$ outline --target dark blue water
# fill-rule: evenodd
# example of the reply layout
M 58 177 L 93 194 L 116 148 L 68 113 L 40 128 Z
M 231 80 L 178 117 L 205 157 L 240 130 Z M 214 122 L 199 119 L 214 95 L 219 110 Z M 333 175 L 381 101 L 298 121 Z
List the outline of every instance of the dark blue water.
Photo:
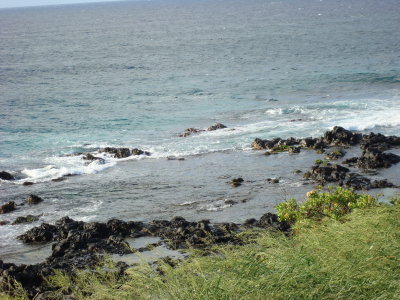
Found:
M 201 217 L 242 220 L 247 216 L 261 213 L 292 193 L 302 195 L 306 190 L 290 172 L 289 167 L 298 163 L 305 168 L 316 158 L 310 154 L 296 162 L 283 160 L 276 164 L 260 164 L 260 156 L 247 151 L 254 137 L 318 136 L 336 124 L 351 129 L 398 134 L 400 126 L 400 6 L 398 1 L 309 1 L 304 0 L 282 1 L 237 0 L 205 1 L 170 1 L 123 2 L 0 10 L 0 170 L 6 170 L 20 177 L 15 183 L 0 182 L 0 201 L 22 201 L 27 194 L 35 192 L 47 199 L 40 207 L 20 209 L 16 214 L 0 217 L 9 220 L 28 213 L 43 213 L 41 220 L 51 222 L 63 215 L 84 219 L 106 219 L 113 216 L 135 219 L 159 218 L 180 214 L 194 218 Z M 105 146 L 121 146 L 138 147 L 153 153 L 149 158 L 121 161 L 105 156 L 106 164 L 85 164 L 79 156 L 64 156 Z M 221 121 L 228 129 L 181 138 L 177 135 L 188 127 L 205 128 Z M 256 183 L 234 193 L 226 183 L 229 177 L 243 174 Z M 4 246 L 27 226 L 3 226 Z M 278 189 L 264 186 L 265 178 L 274 176 L 285 176 Z M 50 180 L 67 174 L 80 174 L 57 184 Z M 242 203 L 237 209 L 224 204 L 227 198 Z M 165 161 L 170 155 L 184 157 L 186 161 Z M 36 182 L 33 186 L 21 186 L 24 181 Z

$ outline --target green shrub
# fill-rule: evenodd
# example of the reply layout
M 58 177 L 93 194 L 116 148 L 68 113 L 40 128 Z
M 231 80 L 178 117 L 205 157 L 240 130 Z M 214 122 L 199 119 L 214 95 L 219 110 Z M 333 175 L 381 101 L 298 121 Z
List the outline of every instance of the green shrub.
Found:
M 377 198 L 370 195 L 362 195 L 358 194 L 351 189 L 346 189 L 339 187 L 334 190 L 329 190 L 324 193 L 321 189 L 309 193 L 307 199 L 302 203 L 298 203 L 293 198 L 276 206 L 278 216 L 281 221 L 286 221 L 292 224 L 301 219 L 310 219 L 319 220 L 324 217 L 328 217 L 334 219 L 338 219 L 347 214 L 353 209 L 358 208 L 365 208 L 373 206 L 377 204 Z

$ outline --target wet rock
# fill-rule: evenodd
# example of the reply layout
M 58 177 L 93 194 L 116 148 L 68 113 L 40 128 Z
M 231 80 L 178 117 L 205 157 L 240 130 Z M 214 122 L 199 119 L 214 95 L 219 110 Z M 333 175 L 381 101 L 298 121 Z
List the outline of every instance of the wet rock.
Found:
M 25 216 L 17 217 L 17 219 L 11 224 L 13 225 L 25 223 L 31 223 L 39 220 L 39 216 L 32 215 L 29 215 Z
M 221 123 L 217 123 L 211 126 L 206 130 L 211 131 L 215 131 L 215 130 L 227 128 L 227 126 L 226 126 Z
M 150 154 L 150 152 L 141 150 L 142 149 L 135 148 L 133 149 L 132 150 L 132 155 L 144 155 L 149 156 Z
M 291 154 L 295 154 L 300 153 L 300 147 L 289 147 L 288 152 Z
M 344 129 L 343 127 L 335 126 L 331 131 L 327 131 L 324 135 L 324 142 L 331 146 L 345 146 L 354 145 L 359 143 L 362 137 L 363 136 L 359 133 L 354 132 Z
M 267 182 L 277 184 L 275 183 L 279 183 L 279 179 L 277 178 L 267 178 Z
M 322 184 L 324 184 L 328 182 L 338 182 L 344 179 L 346 175 L 350 170 L 340 165 L 335 164 L 331 165 L 332 164 L 327 164 L 326 166 L 320 165 L 315 165 L 311 167 L 310 171 L 307 171 L 304 175 L 305 178 L 311 178 Z
M 323 150 L 327 148 L 328 148 L 328 146 L 322 138 L 318 139 L 317 138 L 313 146 L 312 147 L 313 149 L 318 150 Z
M 34 184 L 34 182 L 27 181 L 23 183 L 23 186 L 29 186 Z
M 66 180 L 66 178 L 64 177 L 61 177 L 53 179 L 50 181 L 55 182 L 60 182 Z
M 374 180 L 371 184 L 371 188 L 390 188 L 397 187 L 392 183 L 388 182 L 388 180 L 384 179 L 380 180 Z
M 325 157 L 325 159 L 332 160 L 338 160 L 338 159 L 343 157 L 346 153 L 343 149 L 339 148 L 338 149 L 334 149 L 330 151 L 326 152 Z
M 357 190 L 367 190 L 371 188 L 371 180 L 366 177 L 359 174 L 353 173 L 347 173 L 345 177 L 341 180 L 339 181 L 339 185 L 350 188 L 353 188 Z
M 40 226 L 32 228 L 25 233 L 17 237 L 17 239 L 21 240 L 26 243 L 39 242 L 46 242 L 54 240 L 57 235 L 57 227 L 46 223 L 42 223 Z
M 14 180 L 15 178 L 9 173 L 5 171 L 0 171 L 0 179 L 5 180 Z
M 240 178 L 235 178 L 230 181 L 231 186 L 236 187 L 240 186 L 243 182 L 244 181 L 243 178 L 239 177 Z
M 3 214 L 11 212 L 15 210 L 16 209 L 16 205 L 14 201 L 10 201 L 6 203 L 1 206 L 0 207 L 0 214 Z
M 37 204 L 45 200 L 42 199 L 42 198 L 36 195 L 31 194 L 27 199 L 26 201 L 27 203 L 32 205 L 33 204 Z
M 357 166 L 360 168 L 366 169 L 370 169 L 387 168 L 391 166 L 400 162 L 400 156 L 390 153 L 384 153 L 380 151 L 376 148 L 369 148 L 365 150 L 364 150 L 361 157 L 357 159 Z
M 192 128 L 186 128 L 188 129 L 184 129 L 186 130 L 178 136 L 181 137 L 186 137 L 194 133 L 196 133 L 203 132 L 204 130 Z
M 225 199 L 224 202 L 224 204 L 231 205 L 236 205 L 234 204 L 238 203 L 233 200 L 229 199 Z
M 360 147 L 364 150 L 371 147 L 376 148 L 380 151 L 385 151 L 391 148 L 396 146 L 400 146 L 400 137 L 396 136 L 388 136 L 388 137 L 384 135 L 379 133 L 375 133 L 371 132 L 370 134 L 366 134 L 362 136 L 362 139 L 360 143 Z
M 309 137 L 305 138 L 300 140 L 300 145 L 303 147 L 308 148 L 312 148 L 315 144 L 317 141 L 317 139 Z
M 8 225 L 10 222 L 8 221 L 0 221 L 0 226 Z
M 354 157 L 347 159 L 342 162 L 343 164 L 347 164 L 351 166 L 353 166 L 357 163 L 358 159 L 358 157 Z
M 99 151 L 111 154 L 116 158 L 125 158 L 131 156 L 132 154 L 131 150 L 128 148 L 119 148 L 107 147 Z
M 84 160 L 93 161 L 98 161 L 103 164 L 105 163 L 105 160 L 103 158 L 97 157 L 89 153 L 85 155 L 81 158 Z
M 272 150 L 275 145 L 276 144 L 272 141 L 268 140 L 264 140 L 257 138 L 256 138 L 251 145 L 251 147 L 255 150 L 261 150 L 270 149 Z

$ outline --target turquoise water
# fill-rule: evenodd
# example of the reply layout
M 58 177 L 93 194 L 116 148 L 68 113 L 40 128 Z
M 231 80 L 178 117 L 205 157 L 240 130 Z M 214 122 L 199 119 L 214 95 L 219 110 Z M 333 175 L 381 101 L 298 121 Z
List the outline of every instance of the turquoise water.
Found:
M 193 218 L 202 217 L 239 221 L 272 209 L 275 204 L 291 193 L 303 194 L 310 187 L 304 187 L 287 171 L 279 173 L 279 168 L 289 168 L 299 162 L 281 160 L 278 165 L 260 165 L 259 155 L 248 151 L 253 138 L 318 136 L 336 124 L 351 129 L 398 134 L 400 126 L 400 7 L 397 1 L 262 1 L 256 0 L 172 1 L 128 1 L 109 3 L 0 10 L 0 170 L 7 170 L 20 178 L 14 183 L 0 182 L 0 202 L 12 200 L 21 202 L 28 193 L 36 193 L 46 198 L 46 204 L 36 208 L 22 209 L 15 214 L 44 213 L 40 220 L 51 222 L 64 215 L 86 220 L 104 220 L 115 215 L 130 219 L 160 218 L 180 214 Z M 85 164 L 79 156 L 64 156 L 105 146 L 123 146 L 136 147 L 152 152 L 151 157 L 121 161 L 105 156 L 106 164 Z M 7 251 L 16 250 L 9 245 L 15 236 L 30 226 L 3 226 L 0 233 L 7 237 L 0 241 Z M 242 175 L 256 182 L 236 195 L 226 183 L 229 177 Z M 217 122 L 227 125 L 227 129 L 180 138 L 178 134 L 188 127 L 204 129 Z M 279 189 L 262 186 L 268 176 L 285 176 Z M 232 209 L 222 201 L 227 198 L 255 200 Z M 80 175 L 58 183 L 50 180 L 67 174 Z M 304 169 L 316 158 L 311 155 L 299 160 Z M 165 161 L 168 156 L 185 157 L 185 162 Z M 36 182 L 34 186 L 21 186 L 24 181 Z M 11 221 L 16 215 L 0 216 Z

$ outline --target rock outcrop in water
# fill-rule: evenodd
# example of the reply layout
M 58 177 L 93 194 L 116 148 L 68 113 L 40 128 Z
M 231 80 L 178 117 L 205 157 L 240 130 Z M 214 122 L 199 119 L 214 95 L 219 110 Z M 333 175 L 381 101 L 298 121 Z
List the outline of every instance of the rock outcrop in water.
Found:
M 180 135 L 179 133 L 179 137 L 186 137 L 194 133 L 197 133 L 206 131 L 207 130 L 202 129 L 190 128 L 186 128 Z M 221 123 L 217 123 L 213 125 L 209 127 L 208 127 L 207 131 L 214 131 L 219 129 L 223 129 L 228 127 Z
M 11 212 L 15 210 L 16 210 L 16 205 L 14 201 L 10 201 L 0 206 L 0 214 L 3 214 Z
M 255 150 L 268 150 L 267 154 L 271 154 L 286 151 L 290 153 L 295 149 L 299 147 L 317 150 L 320 153 L 326 151 L 325 157 L 327 160 L 336 160 L 343 157 L 346 153 L 343 148 L 353 146 L 359 144 L 363 151 L 361 156 L 347 159 L 342 163 L 362 169 L 372 169 L 387 168 L 400 162 L 400 156 L 392 153 L 384 153 L 385 150 L 400 146 L 400 137 L 394 136 L 385 136 L 381 134 L 369 133 L 371 134 L 363 134 L 347 130 L 341 127 L 336 126 L 331 130 L 326 132 L 322 137 L 297 139 L 292 137 L 288 139 L 275 138 L 270 140 L 265 140 L 256 138 L 250 146 Z M 372 180 L 360 174 L 352 172 L 347 168 L 336 164 L 332 165 L 330 163 L 326 164 L 312 166 L 311 169 L 304 174 L 305 178 L 314 180 L 320 184 L 335 183 L 341 186 L 357 189 L 363 189 L 393 187 L 395 186 L 386 179 Z M 341 147 L 327 151 L 330 147 L 337 147 Z
M 144 155 L 149 156 L 150 154 L 150 152 L 144 151 L 137 148 L 132 149 L 126 148 L 121 148 L 107 147 L 100 150 L 100 152 L 102 152 L 107 153 L 113 155 L 113 157 L 121 159 L 121 158 L 125 158 L 129 157 L 133 155 Z
M 27 203 L 32 205 L 33 204 L 37 204 L 44 201 L 42 198 L 36 195 L 31 194 L 27 199 L 26 201 Z
M 14 176 L 13 176 L 9 173 L 5 171 L 0 171 L 0 179 L 5 180 L 13 180 L 15 179 Z
M 343 163 L 357 166 L 362 169 L 371 169 L 388 168 L 394 164 L 400 163 L 400 156 L 392 153 L 385 153 L 374 147 L 370 147 L 365 149 L 360 157 L 355 157 L 345 160 Z

